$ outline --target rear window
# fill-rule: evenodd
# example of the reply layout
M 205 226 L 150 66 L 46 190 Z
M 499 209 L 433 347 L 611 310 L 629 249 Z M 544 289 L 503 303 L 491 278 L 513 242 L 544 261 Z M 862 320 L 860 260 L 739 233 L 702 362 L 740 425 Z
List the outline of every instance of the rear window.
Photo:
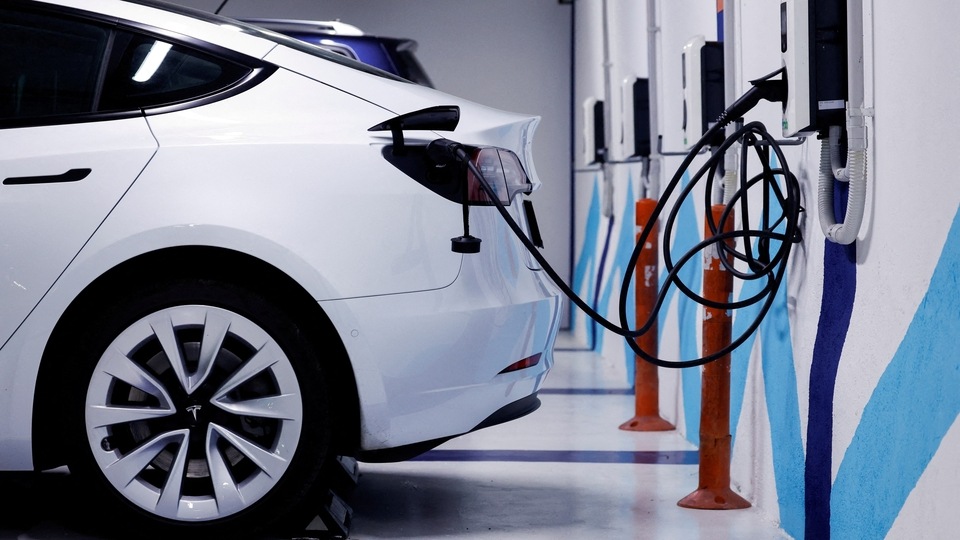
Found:
M 241 89 L 244 82 L 254 84 L 273 71 L 271 67 L 261 65 L 255 60 L 206 44 L 204 48 L 153 34 L 147 29 L 136 29 L 63 9 L 52 9 L 40 3 L 16 3 L 0 7 L 0 84 L 0 127 L 18 127 L 125 117 L 138 114 L 143 110 L 187 106 L 228 95 L 234 89 Z
M 147 35 L 118 31 L 115 40 L 101 100 L 100 109 L 105 111 L 147 108 L 175 103 L 208 95 L 237 83 L 252 71 L 249 67 L 218 57 Z

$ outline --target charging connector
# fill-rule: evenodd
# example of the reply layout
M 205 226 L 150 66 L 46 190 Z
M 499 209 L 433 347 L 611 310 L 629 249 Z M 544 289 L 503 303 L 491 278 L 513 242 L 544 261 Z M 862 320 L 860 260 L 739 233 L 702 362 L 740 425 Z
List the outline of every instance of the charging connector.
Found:
M 469 161 L 469 157 L 466 153 L 463 145 L 448 139 L 442 138 L 431 141 L 426 148 L 427 156 L 435 163 L 439 165 L 446 165 L 454 162 L 458 160 Z
M 459 160 L 469 163 L 469 158 L 462 144 L 446 139 L 441 138 L 430 142 L 426 148 L 427 157 L 438 165 L 448 165 Z M 463 224 L 464 233 L 460 236 L 451 238 L 451 250 L 456 253 L 465 254 L 472 254 L 479 253 L 482 240 L 471 235 L 469 231 L 469 202 L 465 196 L 462 202 Z M 462 190 L 467 191 L 466 184 Z
M 782 68 L 760 78 L 750 81 L 751 88 L 726 109 L 720 116 L 717 122 L 720 128 L 726 127 L 731 122 L 742 119 L 745 114 L 752 109 L 762 100 L 784 103 L 787 99 L 788 88 L 785 76 L 785 70 Z M 779 74 L 781 79 L 775 79 Z

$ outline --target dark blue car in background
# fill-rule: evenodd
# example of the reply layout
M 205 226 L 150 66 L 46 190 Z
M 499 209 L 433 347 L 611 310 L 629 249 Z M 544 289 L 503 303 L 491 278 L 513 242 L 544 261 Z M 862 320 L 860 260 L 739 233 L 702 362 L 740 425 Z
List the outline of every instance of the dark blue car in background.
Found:
M 331 51 L 373 66 L 424 86 L 433 87 L 432 83 L 415 54 L 418 44 L 413 39 L 377 36 L 365 34 L 358 27 L 337 21 L 318 21 L 287 19 L 244 19 L 245 22 L 310 43 Z

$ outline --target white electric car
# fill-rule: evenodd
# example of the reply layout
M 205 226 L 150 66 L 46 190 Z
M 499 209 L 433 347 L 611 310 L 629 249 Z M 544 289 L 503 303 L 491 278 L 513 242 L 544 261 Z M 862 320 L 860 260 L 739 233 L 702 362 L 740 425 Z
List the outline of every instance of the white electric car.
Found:
M 0 6 L 0 408 L 0 470 L 45 470 L 66 465 L 103 509 L 103 518 L 153 531 L 223 535 L 296 524 L 316 511 L 325 488 L 324 465 L 340 455 L 376 462 L 408 459 L 454 436 L 524 415 L 538 406 L 537 392 L 550 367 L 560 312 L 559 292 L 508 228 L 463 162 L 436 164 L 425 145 L 441 137 L 462 142 L 522 227 L 532 224 L 528 194 L 539 185 L 531 160 L 531 139 L 538 119 L 477 105 L 404 80 L 299 41 L 226 19 L 153 1 L 91 0 L 5 0 Z

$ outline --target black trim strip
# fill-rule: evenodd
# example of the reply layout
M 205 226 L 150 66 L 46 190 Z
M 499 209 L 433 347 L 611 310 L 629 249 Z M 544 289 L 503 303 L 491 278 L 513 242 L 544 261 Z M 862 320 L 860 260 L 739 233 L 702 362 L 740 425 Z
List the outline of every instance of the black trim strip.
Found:
M 9 177 L 3 180 L 3 185 L 19 185 L 40 184 L 63 183 L 80 181 L 87 177 L 93 171 L 88 168 L 75 168 L 58 175 L 47 175 L 16 177 Z
M 358 452 L 357 460 L 369 463 L 390 463 L 410 460 L 429 451 L 443 443 L 460 435 L 450 436 L 397 447 Z M 471 430 L 471 432 L 503 423 L 528 415 L 538 409 L 541 403 L 536 393 L 535 393 L 503 406 Z
M 544 245 L 537 219 L 534 209 L 532 201 L 525 199 L 523 201 L 523 206 L 526 216 L 528 227 L 530 231 L 530 237 L 534 245 L 543 250 Z
M 593 396 L 616 395 L 635 395 L 634 388 L 546 388 L 539 391 L 540 395 L 584 395 Z
M 144 116 L 151 116 L 184 110 L 212 103 L 223 100 L 246 91 L 261 83 L 278 70 L 277 66 L 266 64 L 260 67 L 254 68 L 244 77 L 235 83 L 206 95 L 192 98 L 184 101 L 157 105 L 142 109 Z
M 536 463 L 580 463 L 625 464 L 688 465 L 695 465 L 699 463 L 699 450 L 640 451 L 576 450 L 532 450 L 516 449 L 474 450 L 440 449 L 429 451 L 412 459 L 417 461 L 434 462 L 513 462 Z

